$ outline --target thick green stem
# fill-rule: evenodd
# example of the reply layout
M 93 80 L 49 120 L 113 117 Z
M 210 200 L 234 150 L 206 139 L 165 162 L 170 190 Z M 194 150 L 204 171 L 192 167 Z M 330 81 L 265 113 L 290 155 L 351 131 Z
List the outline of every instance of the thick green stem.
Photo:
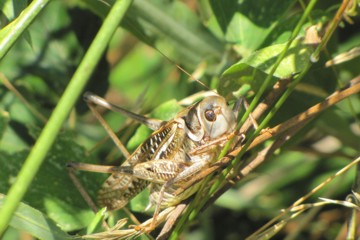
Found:
M 66 89 L 58 104 L 25 162 L 17 177 L 16 181 L 10 189 L 2 209 L 0 209 L 0 236 L 4 233 L 13 214 L 20 202 L 41 165 L 48 151 L 52 145 L 62 125 L 68 116 L 76 101 L 81 94 L 84 87 L 105 50 L 107 45 L 132 1 L 130 0 L 123 0 L 121 1 L 116 1 L 86 54 Z

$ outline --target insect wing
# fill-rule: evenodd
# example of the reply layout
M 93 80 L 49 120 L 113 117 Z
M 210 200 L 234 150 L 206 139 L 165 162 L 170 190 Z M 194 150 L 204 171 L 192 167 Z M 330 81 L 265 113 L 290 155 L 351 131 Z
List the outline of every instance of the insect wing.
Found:
M 98 202 L 100 206 L 106 206 L 110 210 L 114 210 L 119 209 L 125 206 L 128 202 L 128 201 L 134 197 L 147 187 L 149 183 L 148 181 L 136 178 L 126 174 L 120 173 L 114 173 L 105 181 L 98 193 Z
M 134 152 L 121 166 L 127 169 L 132 168 L 141 163 L 147 162 L 174 156 L 181 144 L 183 134 L 177 130 L 177 122 L 171 121 L 167 123 L 157 131 L 156 131 L 137 148 Z M 135 177 L 130 174 L 120 172 L 118 173 L 113 173 L 104 183 L 98 193 L 98 202 L 100 206 L 106 206 L 109 210 L 113 210 L 121 208 L 127 204 L 129 200 L 130 200 L 142 191 L 149 185 L 149 181 Z

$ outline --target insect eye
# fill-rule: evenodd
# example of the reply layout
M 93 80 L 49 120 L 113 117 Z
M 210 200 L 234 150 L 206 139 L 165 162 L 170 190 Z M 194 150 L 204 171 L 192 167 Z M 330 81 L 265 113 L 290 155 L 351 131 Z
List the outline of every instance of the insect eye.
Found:
M 208 121 L 213 122 L 216 120 L 216 112 L 215 114 L 214 110 L 206 110 L 205 113 L 205 117 Z

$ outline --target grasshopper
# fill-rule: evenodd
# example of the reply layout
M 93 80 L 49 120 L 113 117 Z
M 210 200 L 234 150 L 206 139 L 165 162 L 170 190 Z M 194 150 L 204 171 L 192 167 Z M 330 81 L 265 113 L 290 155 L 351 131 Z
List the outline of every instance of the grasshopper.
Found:
M 98 204 L 110 210 L 114 210 L 122 208 L 134 197 L 148 186 L 150 190 L 149 207 L 155 206 L 154 220 L 161 208 L 173 206 L 193 195 L 199 188 L 199 183 L 178 195 L 174 194 L 177 189 L 199 172 L 211 164 L 227 141 L 229 135 L 236 130 L 237 110 L 229 107 L 224 98 L 218 95 L 209 96 L 180 112 L 170 121 L 163 121 L 144 117 L 111 104 L 91 93 L 86 93 L 84 98 L 90 105 L 100 105 L 109 109 L 118 111 L 146 125 L 154 131 L 127 159 L 121 166 L 97 166 L 86 164 L 76 164 L 72 166 L 82 170 L 112 173 L 103 184 L 98 193 Z M 117 137 L 105 126 L 113 139 Z

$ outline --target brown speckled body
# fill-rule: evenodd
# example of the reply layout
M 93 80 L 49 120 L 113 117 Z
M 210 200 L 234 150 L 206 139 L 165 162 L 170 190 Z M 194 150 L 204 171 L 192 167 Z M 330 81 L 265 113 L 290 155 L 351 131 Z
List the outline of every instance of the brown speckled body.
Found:
M 224 98 L 217 96 L 211 96 L 188 108 L 180 112 L 173 120 L 166 122 L 140 145 L 134 152 L 121 166 L 118 173 L 114 173 L 105 181 L 98 194 L 98 202 L 101 206 L 105 206 L 110 210 L 118 209 L 124 206 L 134 197 L 149 186 L 150 190 L 150 205 L 160 204 L 161 207 L 172 206 L 189 197 L 197 190 L 197 186 L 192 187 L 178 196 L 173 195 L 174 191 L 182 184 L 209 164 L 215 157 L 221 145 L 219 143 L 212 145 L 208 143 L 222 137 L 234 130 L 236 122 L 236 118 L 233 112 L 227 105 Z M 159 199 L 160 190 L 164 184 L 172 182 L 166 187 L 162 199 Z M 205 150 L 197 151 L 195 150 L 206 143 L 210 145 Z

